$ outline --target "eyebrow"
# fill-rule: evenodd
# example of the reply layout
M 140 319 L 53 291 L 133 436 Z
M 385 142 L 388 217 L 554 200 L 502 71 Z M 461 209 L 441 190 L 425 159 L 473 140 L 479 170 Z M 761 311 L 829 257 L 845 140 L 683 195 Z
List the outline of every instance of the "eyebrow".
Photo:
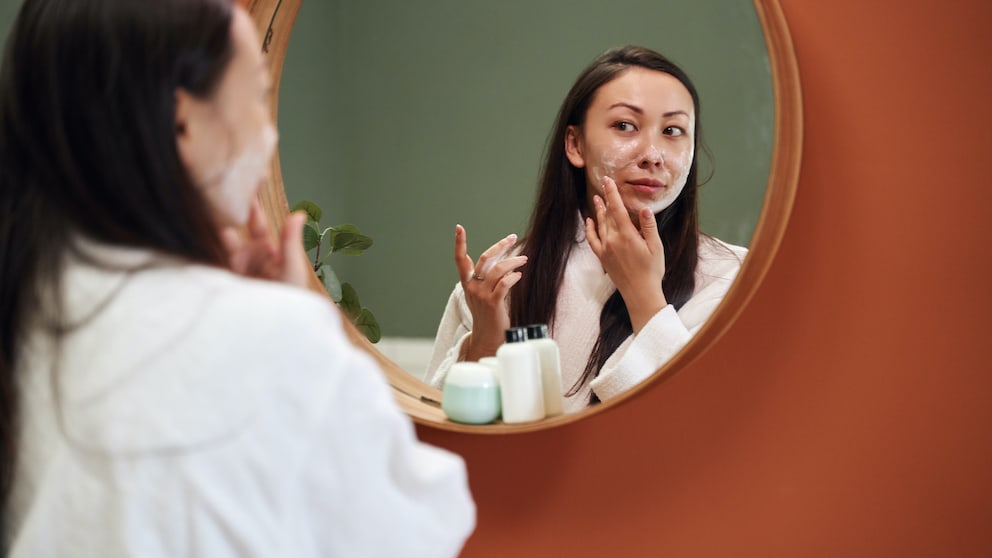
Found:
M 638 114 L 642 114 L 645 112 L 640 107 L 624 102 L 619 102 L 610 106 L 608 110 L 619 107 L 624 107 L 629 109 Z M 680 114 L 689 117 L 689 115 L 686 111 L 682 110 L 678 110 L 674 111 L 663 113 L 662 117 L 670 117 L 675 116 Z

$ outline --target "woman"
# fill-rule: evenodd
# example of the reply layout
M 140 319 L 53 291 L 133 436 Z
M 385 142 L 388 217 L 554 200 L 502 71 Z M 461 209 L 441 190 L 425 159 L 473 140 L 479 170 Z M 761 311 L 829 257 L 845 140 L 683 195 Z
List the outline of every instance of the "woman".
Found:
M 303 289 L 306 265 L 301 243 L 302 216 L 291 216 L 276 247 L 255 200 L 276 140 L 268 109 L 268 78 L 250 16 L 229 0 L 25 0 L 9 37 L 0 77 L 0 443 L 0 550 L 12 556 L 454 556 L 473 527 L 474 511 L 460 458 L 420 443 L 373 362 L 348 343 L 332 303 Z M 247 223 L 246 239 L 232 231 Z
M 696 89 L 683 71 L 661 55 L 643 47 L 624 46 L 605 52 L 580 74 L 561 107 L 550 140 L 537 199 L 526 237 L 517 245 L 513 234 L 484 251 L 475 265 L 466 252 L 466 231 L 456 226 L 455 259 L 460 278 L 448 302 L 437 336 L 426 379 L 439 387 L 452 363 L 492 355 L 503 341 L 503 330 L 513 324 L 547 323 L 561 348 L 564 409 L 571 412 L 620 394 L 651 375 L 684 346 L 720 303 L 747 252 L 699 232 L 697 154 L 700 144 L 699 101 Z

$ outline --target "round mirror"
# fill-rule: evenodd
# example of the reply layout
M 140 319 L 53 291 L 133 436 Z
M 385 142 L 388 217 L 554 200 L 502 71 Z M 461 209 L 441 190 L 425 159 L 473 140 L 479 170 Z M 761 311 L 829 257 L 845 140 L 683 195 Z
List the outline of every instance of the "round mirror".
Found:
M 475 255 L 509 232 L 523 233 L 533 204 L 541 159 L 558 106 L 577 74 L 602 50 L 620 44 L 641 44 L 671 57 L 691 75 L 700 93 L 702 138 L 712 156 L 700 158 L 702 176 L 712 176 L 701 189 L 701 229 L 721 239 L 751 249 L 734 284 L 721 305 L 688 345 L 650 378 L 655 381 L 679 369 L 720 337 L 757 287 L 776 250 L 788 218 L 798 174 L 801 136 L 801 111 L 797 69 L 785 22 L 776 2 L 682 2 L 676 7 L 655 2 L 506 4 L 483 6 L 458 2 L 406 3 L 396 1 L 308 3 L 301 8 L 298 0 L 256 0 L 248 5 L 264 32 L 275 79 L 279 79 L 291 27 L 293 36 L 281 78 L 279 111 L 281 172 L 278 157 L 263 201 L 273 220 L 281 223 L 289 204 L 310 199 L 324 208 L 323 226 L 352 223 L 376 242 L 362 257 L 335 256 L 329 261 L 341 279 L 354 285 L 362 301 L 378 318 L 384 339 L 375 347 L 354 329 L 351 337 L 380 360 L 404 409 L 419 422 L 448 429 L 492 433 L 524 431 L 559 425 L 599 411 L 637 393 L 648 381 L 618 398 L 577 413 L 528 424 L 468 426 L 447 421 L 437 404 L 441 393 L 421 382 L 439 319 L 457 277 L 451 257 L 455 223 L 468 229 L 469 253 Z

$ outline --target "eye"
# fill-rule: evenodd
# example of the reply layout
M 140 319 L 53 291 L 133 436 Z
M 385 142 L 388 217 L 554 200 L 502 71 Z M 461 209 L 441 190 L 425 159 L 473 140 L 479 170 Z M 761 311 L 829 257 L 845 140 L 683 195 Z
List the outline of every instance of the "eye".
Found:
M 620 121 L 613 124 L 613 127 L 623 132 L 636 131 L 636 127 L 633 123 L 626 121 Z
M 680 127 L 674 126 L 668 126 L 663 131 L 664 134 L 676 137 L 681 136 L 685 134 L 685 130 Z

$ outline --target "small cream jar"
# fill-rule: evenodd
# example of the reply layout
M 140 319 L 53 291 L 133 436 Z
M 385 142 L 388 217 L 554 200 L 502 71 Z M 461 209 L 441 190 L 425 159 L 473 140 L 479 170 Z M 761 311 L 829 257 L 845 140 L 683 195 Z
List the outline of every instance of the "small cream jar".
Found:
M 485 424 L 495 421 L 501 414 L 501 404 L 500 389 L 496 370 L 491 366 L 474 362 L 458 362 L 453 365 L 447 374 L 442 393 L 442 409 L 449 419 L 455 422 L 470 424 Z

